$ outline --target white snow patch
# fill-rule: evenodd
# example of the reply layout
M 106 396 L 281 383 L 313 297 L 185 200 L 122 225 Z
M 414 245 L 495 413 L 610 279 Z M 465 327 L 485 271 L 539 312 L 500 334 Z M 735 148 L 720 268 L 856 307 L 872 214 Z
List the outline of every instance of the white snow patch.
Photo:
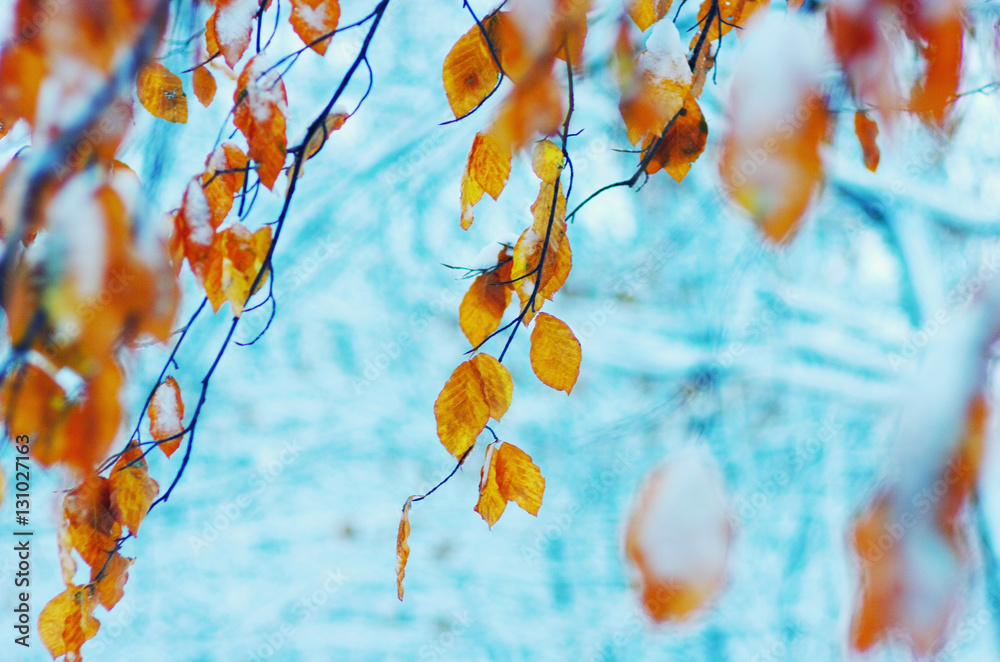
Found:
M 211 212 L 207 198 L 197 177 L 190 182 L 184 197 L 184 217 L 190 232 L 190 238 L 193 242 L 205 246 L 210 246 L 213 241 L 215 232 L 211 224 Z
M 692 75 L 678 31 L 674 23 L 668 20 L 660 20 L 653 28 L 646 42 L 646 48 L 640 56 L 637 65 L 641 71 L 647 71 L 658 79 L 671 80 L 682 86 L 691 86 Z
M 103 287 L 107 257 L 106 250 L 107 234 L 104 210 L 95 197 L 94 179 L 85 175 L 80 175 L 73 178 L 56 193 L 47 209 L 47 225 L 51 234 L 50 241 L 53 251 L 47 256 L 51 259 L 63 260 L 77 293 L 84 298 L 97 297 Z

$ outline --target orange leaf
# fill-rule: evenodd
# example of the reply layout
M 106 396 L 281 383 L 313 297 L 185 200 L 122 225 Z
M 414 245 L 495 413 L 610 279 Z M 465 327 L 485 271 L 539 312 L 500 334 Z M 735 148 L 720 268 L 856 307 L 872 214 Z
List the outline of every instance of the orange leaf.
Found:
M 678 182 L 682 181 L 690 169 L 693 162 L 697 160 L 703 151 L 707 142 L 708 126 L 698 104 L 693 95 L 689 94 L 684 103 L 683 114 L 677 117 L 664 137 L 646 169 L 647 174 L 653 174 L 663 167 Z
M 499 82 L 501 74 L 478 25 L 475 25 L 456 42 L 444 60 L 443 73 L 443 84 L 449 104 L 456 118 L 464 117 L 486 99 Z
M 552 74 L 551 57 L 547 62 L 543 59 L 535 62 L 533 66 L 518 83 L 501 105 L 494 126 L 494 134 L 501 148 L 513 152 L 526 145 L 535 134 L 550 135 L 557 133 L 563 120 L 562 99 L 562 89 Z
M 665 16 L 669 10 L 672 0 L 627 0 L 627 10 L 629 15 L 641 31 L 644 31 Z
M 159 63 L 151 62 L 140 69 L 137 78 L 137 92 L 140 102 L 146 110 L 156 117 L 175 123 L 186 123 L 188 114 L 187 98 L 183 90 L 181 79 Z
M 628 522 L 626 537 L 626 556 L 641 574 L 643 604 L 648 614 L 658 622 L 685 619 L 702 606 L 722 587 L 732 533 L 722 476 L 715 466 L 694 454 L 672 461 L 652 471 L 646 480 Z
M 204 65 L 196 68 L 193 72 L 193 88 L 196 96 L 201 104 L 206 107 L 210 105 L 215 95 L 217 89 L 217 85 L 214 77 Z
M 133 536 L 137 537 L 139 528 L 159 490 L 159 486 L 148 474 L 148 466 L 137 443 L 131 440 L 109 476 L 110 498 L 110 511 L 115 520 L 128 528 Z
M 508 12 L 497 11 L 481 20 L 486 30 L 490 41 L 500 61 L 504 73 L 513 83 L 519 83 L 531 66 L 531 57 L 526 51 L 518 28 Z
M 540 313 L 536 319 L 534 328 L 531 335 L 530 361 L 535 374 L 544 383 L 552 388 L 570 393 L 577 380 L 582 356 L 580 344 L 568 326 L 557 318 L 545 313 Z
M 262 267 L 271 243 L 271 226 L 264 226 L 252 234 L 244 225 L 237 223 L 216 235 L 216 240 L 213 250 L 215 257 L 206 280 L 206 292 L 216 312 L 227 299 L 230 303 L 234 317 L 241 315 L 246 302 L 251 295 L 250 288 Z M 267 274 L 258 282 L 258 289 L 266 282 Z
M 472 361 L 481 376 L 484 387 L 484 393 L 490 409 L 490 416 L 499 421 L 509 408 L 512 399 L 513 383 L 509 371 L 493 356 L 486 354 L 478 354 L 473 357 Z
M 317 153 L 318 153 L 332 133 L 339 130 L 350 116 L 347 112 L 337 112 L 326 115 L 321 131 L 316 132 L 310 138 L 305 150 L 305 156 L 306 160 L 310 159 Z M 303 174 L 304 170 L 300 168 L 300 176 Z
M 877 123 L 862 111 L 855 112 L 854 124 L 855 132 L 862 147 L 864 164 L 866 168 L 873 172 L 876 171 L 880 158 L 880 151 L 876 141 L 879 131 Z
M 405 568 L 410 552 L 410 548 L 407 541 L 410 531 L 410 525 L 408 520 L 408 516 L 411 504 L 414 497 L 410 496 L 407 500 L 404 505 L 397 535 L 397 545 L 396 549 L 397 557 L 396 566 L 398 599 L 402 602 L 404 593 L 403 584 L 403 580 L 405 576 Z
M 32 451 L 41 463 L 62 462 L 83 472 L 89 472 L 99 460 L 103 458 L 118 431 L 122 416 L 119 392 L 123 379 L 121 368 L 111 359 L 107 359 L 100 367 L 100 372 L 87 382 L 81 400 L 71 405 L 57 421 L 50 438 L 39 438 L 32 446 Z
M 462 192 L 461 196 L 462 216 L 461 225 L 464 230 L 471 226 L 473 219 L 471 208 L 480 200 L 485 191 L 496 201 L 505 186 L 509 176 L 511 167 L 511 152 L 502 148 L 494 135 L 488 131 L 476 134 L 472 147 L 469 153 L 462 181 Z
M 247 173 L 245 171 L 248 165 L 248 157 L 239 147 L 227 141 L 221 145 L 211 154 L 206 163 L 206 170 L 200 179 L 211 215 L 210 224 L 216 229 L 225 219 L 232 207 L 236 193 L 242 188 Z
M 535 174 L 546 183 L 553 184 L 559 177 L 564 166 L 564 155 L 561 148 L 550 140 L 545 139 L 536 143 L 532 156 L 532 167 Z
M 543 182 L 538 196 L 531 208 L 534 220 L 532 227 L 524 231 L 515 245 L 511 270 L 511 280 L 520 300 L 522 309 L 531 301 L 538 275 L 537 271 L 545 253 L 539 286 L 531 307 L 525 314 L 523 322 L 527 325 L 542 305 L 544 299 L 551 299 L 564 284 L 572 266 L 572 254 L 566 232 L 566 200 L 561 190 L 561 183 L 556 181 L 555 185 Z M 553 198 L 556 203 L 553 210 Z
M 100 624 L 92 615 L 97 603 L 95 598 L 93 589 L 89 586 L 71 586 L 50 601 L 43 609 L 39 616 L 38 627 L 41 640 L 54 658 L 64 655 L 69 659 L 81 659 L 80 650 L 82 645 L 97 634 Z M 72 658 L 68 654 L 76 654 Z
M 128 579 L 128 570 L 135 561 L 115 552 L 111 556 L 106 565 L 91 567 L 91 581 L 94 585 L 97 601 L 106 609 L 110 611 L 121 599 L 124 595 L 124 586 Z
M 184 406 L 177 381 L 172 376 L 168 376 L 155 390 L 147 411 L 150 421 L 150 434 L 157 441 L 177 436 L 176 439 L 158 444 L 160 448 L 168 458 L 176 451 L 181 442 L 183 427 Z
M 663 132 L 669 121 L 682 109 L 686 97 L 691 90 L 692 77 L 676 27 L 670 20 L 657 23 L 646 44 L 647 48 L 637 58 L 631 81 L 623 92 L 619 108 L 627 129 L 630 142 L 635 146 L 648 135 L 656 136 Z
M 108 556 L 116 549 L 117 539 L 121 533 L 121 528 L 112 515 L 110 509 L 110 485 L 108 479 L 90 473 L 80 485 L 66 494 L 63 503 L 63 519 L 67 523 L 69 536 L 73 546 L 88 565 L 99 568 L 108 560 Z
M 336 30 L 340 15 L 339 0 L 292 0 L 292 10 L 290 21 L 293 28 L 306 45 L 312 44 L 311 48 L 320 55 L 324 55 L 331 39 L 325 39 L 316 43 L 321 37 L 332 33 Z
M 7 428 L 14 433 L 35 436 L 41 434 L 46 437 L 59 411 L 65 406 L 65 393 L 49 374 L 37 366 L 27 364 L 6 379 L 0 392 L 0 403 L 3 407 Z M 34 455 L 34 443 L 31 448 Z
M 485 341 L 488 336 L 498 328 L 504 313 L 511 300 L 511 288 L 506 283 L 511 280 L 511 261 L 505 247 L 498 256 L 498 264 L 503 263 L 503 265 L 476 277 L 463 299 L 459 307 L 461 329 L 473 347 L 477 347 Z
M 206 37 L 207 49 L 210 54 L 221 52 L 230 68 L 234 69 L 248 47 L 250 42 L 255 16 L 259 8 L 259 0 L 214 0 L 216 8 L 206 24 Z
M 499 520 L 505 509 L 508 502 L 513 501 L 531 515 L 536 516 L 541 506 L 545 485 L 545 480 L 539 469 L 528 455 L 512 444 L 504 442 L 495 450 L 491 444 L 487 451 L 488 472 L 485 464 L 481 475 L 480 496 L 474 510 L 481 515 L 491 528 Z M 485 483 L 482 479 L 483 471 L 487 473 Z
M 439 394 L 434 407 L 438 436 L 445 448 L 456 458 L 461 457 L 468 449 L 474 445 L 478 436 L 486 426 L 490 415 L 490 405 L 487 400 L 482 379 L 478 370 L 471 361 L 465 361 L 456 368 Z
M 285 162 L 287 145 L 285 116 L 287 112 L 287 99 L 284 84 L 277 69 L 271 69 L 265 55 L 259 54 L 250 60 L 240 75 L 234 95 L 234 123 L 247 139 L 250 157 L 259 164 L 258 174 L 263 184 L 269 189 L 273 189 L 273 185 Z

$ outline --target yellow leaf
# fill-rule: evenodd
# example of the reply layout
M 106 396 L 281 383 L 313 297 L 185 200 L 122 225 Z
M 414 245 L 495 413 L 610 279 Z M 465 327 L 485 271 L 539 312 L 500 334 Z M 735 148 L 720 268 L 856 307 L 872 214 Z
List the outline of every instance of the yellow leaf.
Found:
M 397 535 L 397 545 L 396 549 L 397 557 L 396 566 L 398 599 L 402 602 L 404 593 L 403 582 L 405 575 L 405 569 L 410 550 L 407 540 L 410 533 L 410 525 L 408 520 L 408 516 L 411 504 L 414 497 L 410 496 L 407 500 L 404 505 Z
M 509 371 L 496 359 L 492 356 L 487 354 L 478 354 L 471 360 L 479 372 L 483 382 L 486 399 L 489 405 L 491 417 L 499 421 L 509 408 L 512 399 L 513 383 Z
M 539 469 L 528 455 L 512 444 L 504 442 L 498 448 L 487 451 L 487 459 L 481 474 L 480 496 L 474 510 L 481 515 L 491 528 L 498 521 L 505 509 L 508 502 L 514 501 L 519 507 L 536 517 L 541 505 L 545 486 L 545 481 Z M 486 472 L 486 481 L 482 480 L 482 472 Z
M 579 342 L 567 325 L 557 318 L 542 312 L 537 318 L 531 336 L 530 361 L 535 374 L 544 383 L 552 388 L 570 393 L 578 378 L 582 354 Z
M 690 169 L 692 164 L 702 153 L 707 142 L 708 126 L 698 104 L 693 95 L 689 93 L 684 104 L 684 114 L 677 117 L 663 138 L 659 147 L 646 168 L 646 172 L 651 175 L 663 168 L 678 182 L 682 181 Z M 650 137 L 648 143 L 652 143 L 654 138 Z
M 502 265 L 489 272 L 476 277 L 460 304 L 460 325 L 469 342 L 476 348 L 483 343 L 489 335 L 496 330 L 511 299 L 511 287 L 508 283 L 511 279 L 511 259 L 507 255 L 508 249 L 504 248 L 499 252 L 498 263 Z
M 465 170 L 463 174 L 461 199 L 462 213 L 462 229 L 469 229 L 473 220 L 471 209 L 481 198 L 485 191 L 495 200 L 499 197 L 509 177 L 511 166 L 511 153 L 509 149 L 503 149 L 493 134 L 488 131 L 477 133 L 468 157 Z
M 536 143 L 532 158 L 532 168 L 536 175 L 546 183 L 553 184 L 560 175 L 564 164 L 564 155 L 561 148 L 552 141 L 547 139 Z
M 115 551 L 104 566 L 96 565 L 91 569 L 91 581 L 94 585 L 97 601 L 106 609 L 110 611 L 121 599 L 124 595 L 124 586 L 128 579 L 128 570 L 135 560 L 127 558 Z
M 193 72 L 193 88 L 196 96 L 201 104 L 206 107 L 210 105 L 215 95 L 217 89 L 217 85 L 214 77 L 204 65 L 196 68 Z
M 311 48 L 320 55 L 324 55 L 330 42 L 329 38 L 313 43 L 325 35 L 331 34 L 336 30 L 340 15 L 339 0 L 292 0 L 292 10 L 290 21 L 293 28 L 306 45 L 312 44 Z
M 676 28 L 671 21 L 657 23 L 647 42 L 647 48 L 637 58 L 631 81 L 623 92 L 619 108 L 627 129 L 630 142 L 635 146 L 648 135 L 656 136 L 662 133 L 668 123 L 683 107 L 684 101 L 691 89 L 692 77 Z
M 156 117 L 175 123 L 186 123 L 188 114 L 187 98 L 183 90 L 181 79 L 161 64 L 153 62 L 146 65 L 140 69 L 137 79 L 137 92 L 140 102 L 146 110 Z
M 97 634 L 100 624 L 92 615 L 96 604 L 93 589 L 88 586 L 71 586 L 51 600 L 43 609 L 39 616 L 38 627 L 41 640 L 54 658 L 74 652 L 79 660 L 80 649 L 83 644 Z
M 139 528 L 159 490 L 158 483 L 149 477 L 147 464 L 137 443 L 133 440 L 129 442 L 126 450 L 115 465 L 108 480 L 110 488 L 110 511 L 115 520 L 128 528 L 133 536 L 137 537 Z
M 474 26 L 458 40 L 445 58 L 443 70 L 443 82 L 448 101 L 456 118 L 464 117 L 475 108 L 493 91 L 500 79 L 500 72 L 478 25 Z
M 434 407 L 438 436 L 444 446 L 456 458 L 460 457 L 475 444 L 476 439 L 485 427 L 490 416 L 490 407 L 485 395 L 483 381 L 478 370 L 471 361 L 465 361 L 456 368 L 438 396 Z
M 511 276 L 523 310 L 531 299 L 535 289 L 539 266 L 545 253 L 540 282 L 533 306 L 527 310 L 523 320 L 526 326 L 542 305 L 544 299 L 550 299 L 564 284 L 572 266 L 572 254 L 566 232 L 566 200 L 561 190 L 561 183 L 557 180 L 555 184 L 543 182 L 537 199 L 531 208 L 534 220 L 532 227 L 524 231 L 514 247 Z M 554 196 L 556 203 L 555 210 L 552 204 Z
M 147 410 L 150 423 L 150 434 L 154 440 L 160 441 L 165 439 L 176 438 L 157 444 L 161 451 L 169 458 L 178 448 L 182 439 L 180 435 L 183 431 L 184 404 L 182 400 L 178 383 L 174 377 L 168 376 L 155 390 Z
M 641 31 L 644 31 L 656 22 L 663 18 L 669 10 L 671 4 L 671 0 L 627 0 L 627 10 L 629 15 Z

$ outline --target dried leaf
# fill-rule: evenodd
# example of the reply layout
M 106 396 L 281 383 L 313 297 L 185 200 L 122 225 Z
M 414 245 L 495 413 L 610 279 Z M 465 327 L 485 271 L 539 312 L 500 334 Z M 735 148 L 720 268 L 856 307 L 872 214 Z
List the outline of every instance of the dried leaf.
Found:
M 235 69 L 250 43 L 255 16 L 259 8 L 259 0 L 214 0 L 216 8 L 206 24 L 206 39 L 207 49 L 210 54 L 221 52 L 230 68 Z
M 641 31 L 644 31 L 661 19 L 667 14 L 671 5 L 671 0 L 627 0 L 627 10 L 629 15 Z
M 149 477 L 147 464 L 137 443 L 133 439 L 112 469 L 108 482 L 110 489 L 110 511 L 116 522 L 128 527 L 133 536 L 137 537 L 139 528 L 159 490 L 157 482 Z
M 511 289 L 508 283 L 511 279 L 511 260 L 505 247 L 498 256 L 498 263 L 503 265 L 491 271 L 477 276 L 464 296 L 459 308 L 461 329 L 473 347 L 477 347 L 485 341 L 487 337 L 499 327 L 503 315 L 511 300 Z
M 677 117 L 664 137 L 646 169 L 647 174 L 653 174 L 663 167 L 678 182 L 682 181 L 694 163 L 704 150 L 707 141 L 708 127 L 698 104 L 693 95 L 689 94 L 685 101 L 682 115 Z
M 541 506 L 545 485 L 545 481 L 539 469 L 528 455 L 512 444 L 504 442 L 497 448 L 490 447 L 487 452 L 487 459 L 483 469 L 486 474 L 486 481 L 481 480 L 480 496 L 474 510 L 481 515 L 491 528 L 499 520 L 505 509 L 508 502 L 513 501 L 531 515 L 536 516 Z
M 311 48 L 320 55 L 324 55 L 330 42 L 330 38 L 317 42 L 321 37 L 332 33 L 336 30 L 340 15 L 340 9 L 339 0 L 292 0 L 292 10 L 290 21 L 293 28 L 306 45 L 312 44 Z
M 252 233 L 242 224 L 235 224 L 216 235 L 213 250 L 214 258 L 205 282 L 206 292 L 216 312 L 225 301 L 229 300 L 234 317 L 241 315 L 246 302 L 252 294 L 250 288 L 262 268 L 271 244 L 271 227 L 266 225 Z M 257 285 L 257 290 L 266 283 L 267 273 Z
M 671 21 L 658 22 L 646 43 L 647 49 L 640 54 L 636 61 L 632 79 L 623 93 L 619 108 L 627 129 L 629 139 L 634 146 L 648 136 L 657 136 L 661 134 L 669 122 L 681 109 L 691 89 L 692 77 L 677 29 Z
M 68 659 L 81 659 L 80 650 L 82 645 L 97 634 L 100 624 L 92 615 L 97 603 L 93 589 L 88 586 L 71 586 L 50 601 L 43 609 L 39 616 L 38 627 L 40 637 L 53 659 L 66 654 Z M 70 658 L 70 654 L 74 654 L 75 658 Z
M 462 214 L 461 227 L 468 230 L 473 221 L 472 208 L 481 198 L 485 191 L 496 201 L 505 186 L 509 176 L 511 167 L 511 153 L 509 149 L 503 149 L 493 134 L 488 131 L 477 133 L 470 151 L 463 176 L 461 198 Z
M 156 117 L 175 123 L 186 123 L 188 115 L 187 98 L 183 90 L 181 79 L 161 64 L 155 62 L 151 62 L 140 69 L 137 78 L 137 92 L 140 102 L 146 110 Z
M 258 174 L 262 183 L 269 189 L 273 189 L 273 185 L 285 162 L 287 146 L 286 127 L 287 99 L 284 85 L 279 70 L 271 68 L 264 54 L 253 56 L 240 75 L 234 95 L 234 123 L 247 139 L 250 157 L 259 164 Z
M 398 599 L 402 602 L 404 593 L 403 582 L 405 575 L 405 568 L 410 552 L 410 548 L 407 541 L 410 531 L 410 524 L 408 518 L 411 503 L 414 497 L 412 496 L 407 499 L 404 505 L 397 535 L 397 545 L 396 549 L 397 557 L 396 566 Z
M 439 439 L 448 451 L 457 458 L 461 457 L 467 450 L 475 444 L 476 439 L 485 427 L 490 415 L 490 406 L 486 398 L 483 381 L 478 370 L 471 360 L 462 363 L 455 369 L 437 398 L 434 409 Z
M 233 205 L 235 196 L 242 188 L 247 175 L 248 157 L 239 147 L 232 143 L 224 142 L 211 154 L 206 163 L 206 169 L 200 180 L 208 207 L 211 213 L 210 224 L 216 229 L 225 220 Z
M 110 484 L 108 479 L 90 473 L 79 486 L 67 493 L 63 502 L 63 516 L 73 548 L 77 550 L 84 561 L 92 567 L 102 567 L 116 547 L 118 538 L 121 534 L 121 526 L 115 521 L 110 509 Z
M 196 96 L 201 104 L 206 107 L 210 105 L 214 98 L 217 89 L 217 85 L 214 77 L 204 65 L 196 68 L 193 72 L 193 88 Z
M 554 389 L 565 391 L 568 395 L 577 381 L 582 355 L 580 344 L 568 326 L 557 318 L 545 313 L 540 313 L 535 320 L 535 326 L 531 335 L 530 361 L 535 374 L 544 383 Z
M 493 90 L 499 82 L 501 74 L 478 25 L 474 25 L 454 45 L 444 60 L 443 73 L 444 87 L 449 104 L 456 118 L 464 117 L 479 105 Z
M 561 174 L 564 163 L 564 155 L 561 148 L 549 139 L 538 141 L 533 151 L 532 160 L 532 167 L 535 174 L 546 183 L 554 184 Z
M 184 407 L 178 383 L 172 376 L 168 376 L 155 390 L 147 411 L 150 422 L 150 435 L 157 441 L 177 436 L 176 439 L 157 444 L 168 458 L 178 449 L 182 439 L 180 435 L 184 429 L 183 421 Z
M 487 354 L 478 354 L 473 357 L 472 362 L 480 374 L 484 387 L 484 393 L 490 409 L 490 417 L 499 421 L 509 408 L 512 399 L 513 383 L 510 373 L 496 358 Z
M 866 168 L 873 172 L 876 171 L 880 158 L 880 151 L 876 141 L 879 131 L 877 123 L 867 115 L 868 113 L 861 111 L 856 111 L 854 121 L 854 128 L 863 152 L 863 160 Z
M 104 566 L 94 566 L 91 570 L 91 582 L 94 586 L 97 601 L 106 609 L 110 611 L 121 599 L 124 595 L 124 586 L 128 579 L 128 571 L 134 560 L 125 557 L 115 551 Z
M 543 182 L 538 196 L 531 208 L 534 220 L 532 227 L 523 232 L 514 248 L 511 272 L 511 278 L 523 310 L 534 295 L 533 304 L 524 314 L 523 321 L 526 326 L 542 306 L 544 299 L 551 299 L 564 284 L 572 267 L 572 254 L 566 231 L 566 200 L 561 190 L 561 183 L 557 180 L 555 185 Z M 535 293 L 538 266 L 543 260 L 544 251 L 544 264 L 541 270 L 541 280 Z M 556 204 L 553 210 L 553 197 Z

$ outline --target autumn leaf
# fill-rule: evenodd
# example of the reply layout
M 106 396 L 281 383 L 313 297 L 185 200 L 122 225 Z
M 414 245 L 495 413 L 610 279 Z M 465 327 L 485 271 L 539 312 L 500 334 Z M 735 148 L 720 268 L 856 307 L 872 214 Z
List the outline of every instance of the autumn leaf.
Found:
M 860 110 L 855 113 L 854 126 L 856 135 L 862 148 L 864 165 L 870 171 L 875 172 L 877 168 L 880 158 L 880 151 L 876 141 L 879 131 L 877 123 L 867 115 L 869 114 Z
M 462 229 L 468 229 L 473 221 L 472 208 L 481 198 L 484 192 L 489 194 L 496 201 L 507 182 L 511 168 L 511 153 L 509 149 L 504 149 L 490 131 L 476 133 L 472 147 L 469 153 L 462 181 L 461 202 L 462 212 L 461 223 Z
M 640 30 L 644 31 L 665 16 L 669 10 L 672 0 L 627 0 L 626 7 L 629 15 Z
M 720 590 L 724 582 L 726 565 L 733 533 L 729 518 L 728 503 L 721 474 L 710 460 L 693 452 L 671 459 L 651 472 L 645 481 L 628 522 L 626 534 L 626 557 L 637 570 L 642 582 L 642 603 L 647 613 L 657 622 L 682 620 L 688 618 Z
M 193 74 L 193 87 L 195 94 L 199 101 L 203 106 L 208 107 L 214 98 L 217 89 L 217 85 L 214 77 L 208 70 L 206 66 L 202 65 L 194 69 Z
M 325 35 L 331 34 L 336 30 L 340 15 L 340 9 L 339 0 L 292 0 L 292 10 L 290 20 L 292 27 L 306 45 L 311 45 L 312 50 L 324 56 L 331 39 L 318 40 Z
M 108 560 L 108 555 L 116 549 L 117 541 L 121 534 L 121 527 L 112 516 L 110 496 L 111 490 L 109 479 L 90 473 L 80 485 L 66 494 L 63 501 L 63 519 L 67 524 L 69 536 L 73 546 L 88 565 L 100 568 Z
M 305 150 L 305 159 L 309 160 L 319 152 L 331 134 L 341 129 L 346 121 L 351 116 L 346 112 L 333 112 L 326 115 L 320 131 L 315 132 L 310 138 Z M 305 168 L 300 168 L 300 177 L 303 173 Z
M 186 123 L 188 115 L 187 98 L 183 90 L 181 79 L 161 64 L 152 61 L 140 69 L 137 78 L 137 92 L 140 102 L 146 110 L 156 117 L 175 123 Z
M 704 150 L 707 142 L 708 126 L 698 104 L 693 95 L 689 94 L 685 101 L 682 114 L 677 117 L 664 136 L 656 152 L 651 159 L 646 169 L 647 174 L 653 174 L 663 168 L 678 182 L 682 181 L 694 163 Z M 648 141 L 652 143 L 652 137 Z
M 535 321 L 535 326 L 531 335 L 530 361 L 534 372 L 541 381 L 552 388 L 570 393 L 578 378 L 582 354 L 579 342 L 567 325 L 554 316 L 540 312 Z
M 623 91 L 619 109 L 626 126 L 630 142 L 635 145 L 649 135 L 656 136 L 663 132 L 668 123 L 681 109 L 692 85 L 692 77 L 676 27 L 671 21 L 660 21 L 654 28 L 646 44 L 646 49 L 637 58 L 631 81 Z
M 510 373 L 496 358 L 487 354 L 476 354 L 471 361 L 479 372 L 482 380 L 486 399 L 489 405 L 490 417 L 499 421 L 509 408 L 512 399 L 513 383 Z
M 396 547 L 397 557 L 396 566 L 398 599 L 402 602 L 404 593 L 403 582 L 405 575 L 405 569 L 410 552 L 410 548 L 407 541 L 410 531 L 410 526 L 408 517 L 411 504 L 414 497 L 410 496 L 406 501 L 403 508 L 398 530 Z
M 206 169 L 200 180 L 202 185 L 205 201 L 211 213 L 210 222 L 213 228 L 218 228 L 225 219 L 232 208 L 236 194 L 242 188 L 247 175 L 248 157 L 236 144 L 225 142 L 215 149 L 206 161 Z M 198 204 L 202 204 L 199 198 Z
M 486 99 L 499 82 L 501 74 L 478 25 L 474 25 L 454 45 L 444 60 L 443 73 L 443 84 L 449 104 L 456 118 L 463 117 L 468 114 Z
M 252 294 L 250 289 L 257 275 L 261 271 L 271 243 L 271 226 L 265 225 L 252 234 L 243 224 L 237 223 L 216 235 L 213 247 L 213 261 L 206 280 L 206 292 L 216 312 L 225 301 L 229 300 L 234 317 L 241 315 L 246 302 Z M 257 284 L 257 290 L 266 282 L 267 274 Z
M 526 326 L 542 305 L 544 299 L 551 300 L 554 295 L 564 284 L 572 267 L 572 254 L 566 231 L 566 200 L 561 188 L 561 184 L 557 179 L 555 184 L 543 182 L 536 200 L 531 209 L 533 216 L 533 225 L 522 233 L 514 247 L 511 271 L 511 280 L 525 312 L 523 321 Z M 536 293 L 535 288 L 540 263 L 541 276 Z
M 128 571 L 134 560 L 125 557 L 115 551 L 105 565 L 92 567 L 90 580 L 94 587 L 97 600 L 104 608 L 110 611 L 121 599 L 124 595 L 124 586 L 128 579 Z
M 47 436 L 57 414 L 65 405 L 66 397 L 64 391 L 47 372 L 31 364 L 26 364 L 5 380 L 0 391 L 0 398 L 7 428 L 20 434 Z M 50 461 L 42 463 L 51 464 L 56 458 L 43 458 Z M 34 447 L 30 448 L 34 455 Z
M 474 510 L 479 513 L 491 528 L 499 519 L 505 510 L 507 502 L 514 501 L 519 507 L 536 517 L 541 505 L 545 486 L 545 481 L 540 470 L 528 455 L 512 444 L 504 442 L 498 448 L 488 447 L 486 462 L 481 473 L 486 472 L 485 482 L 481 477 L 480 496 Z
M 478 347 L 498 328 L 512 295 L 509 283 L 511 279 L 511 258 L 505 246 L 498 255 L 498 266 L 492 270 L 477 276 L 464 296 L 459 308 L 459 321 L 463 332 L 473 347 Z
M 250 60 L 240 75 L 234 95 L 234 123 L 247 139 L 250 158 L 259 164 L 258 174 L 263 184 L 269 189 L 273 189 L 273 185 L 285 162 L 287 145 L 285 116 L 287 112 L 287 99 L 284 84 L 277 69 L 271 69 L 265 55 L 259 53 Z
M 131 440 L 126 449 L 112 469 L 108 482 L 110 490 L 110 511 L 116 522 L 128 527 L 133 536 L 137 537 L 139 528 L 159 490 L 157 482 L 149 477 L 147 463 L 137 442 Z
M 250 43 L 255 16 L 259 8 L 259 0 L 214 0 L 216 7 L 206 26 L 206 39 L 207 49 L 210 54 L 221 52 L 230 68 L 235 69 Z
M 462 363 L 455 369 L 437 398 L 434 408 L 438 435 L 440 440 L 450 454 L 458 458 L 474 445 L 477 437 L 484 429 L 488 421 L 491 409 L 485 393 L 483 381 L 479 371 L 471 360 Z
M 184 411 L 184 406 L 177 381 L 172 376 L 168 376 L 162 383 L 158 385 L 151 399 L 147 412 L 150 422 L 150 433 L 154 440 L 158 441 L 175 437 L 177 438 L 157 445 L 168 458 L 177 450 L 181 442 L 181 435 L 184 429 L 183 421 Z
M 91 471 L 97 462 L 102 459 L 117 435 L 122 418 L 122 408 L 118 397 L 124 376 L 121 369 L 113 359 L 106 359 L 95 376 L 88 380 L 79 399 L 66 409 L 56 421 L 50 436 L 38 438 L 32 446 L 33 455 L 43 464 L 61 462 L 83 473 Z
M 67 654 L 67 659 L 82 659 L 80 655 L 81 646 L 97 634 L 100 624 L 92 615 L 97 603 L 92 587 L 71 585 L 47 604 L 39 615 L 38 628 L 40 638 L 54 659 Z M 76 656 L 71 658 L 70 653 Z
M 561 174 L 565 159 L 562 148 L 550 140 L 546 139 L 538 142 L 533 150 L 532 157 L 532 167 L 535 174 L 546 183 L 554 184 Z
M 505 98 L 498 111 L 493 133 L 502 149 L 514 152 L 526 145 L 536 134 L 553 135 L 558 131 L 563 118 L 563 97 L 561 88 L 552 73 L 550 62 L 537 61 L 515 86 L 513 91 Z

